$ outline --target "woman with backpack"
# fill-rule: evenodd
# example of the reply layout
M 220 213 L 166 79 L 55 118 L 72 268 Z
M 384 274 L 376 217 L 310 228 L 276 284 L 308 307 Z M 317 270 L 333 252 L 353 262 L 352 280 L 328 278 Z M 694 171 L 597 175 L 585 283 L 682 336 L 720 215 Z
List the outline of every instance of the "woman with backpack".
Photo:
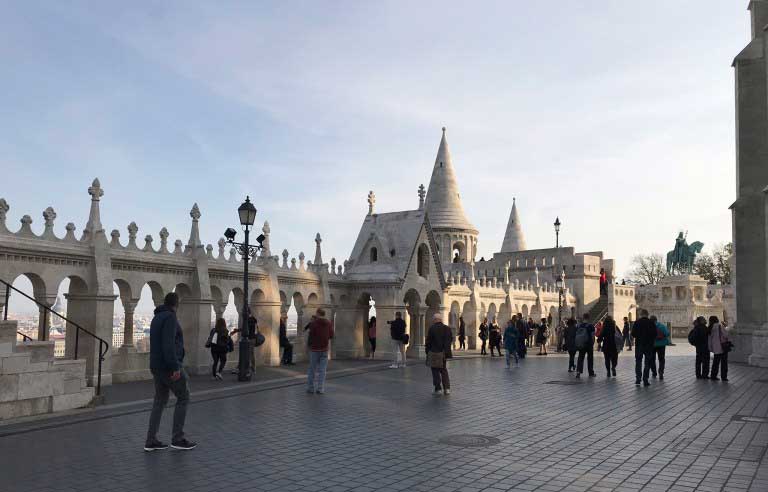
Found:
M 540 350 L 538 355 L 547 355 L 547 340 L 549 335 L 548 330 L 548 326 L 546 317 L 541 319 L 541 324 L 537 326 L 536 341 L 537 345 L 539 345 Z
M 611 316 L 606 316 L 600 335 L 598 337 L 598 345 L 601 346 L 604 355 L 607 377 L 616 377 L 616 368 L 618 360 L 618 354 L 623 345 L 623 337 L 615 322 Z
M 710 379 L 713 380 L 721 380 L 727 383 L 728 365 L 728 353 L 732 348 L 732 344 L 725 329 L 720 324 L 717 316 L 710 316 L 709 321 L 709 335 L 708 339 L 709 345 L 709 349 L 714 355 Z M 721 378 L 718 378 L 718 368 L 721 373 Z
M 227 328 L 224 318 L 220 318 L 215 321 L 215 326 L 211 331 L 205 346 L 210 349 L 213 361 L 212 368 L 212 375 L 214 379 L 223 380 L 221 373 L 226 363 L 227 357 L 227 353 L 233 349 L 233 344 Z
M 703 316 L 698 316 L 694 322 L 693 327 L 688 336 L 688 340 L 691 345 L 695 346 L 696 350 L 695 367 L 695 374 L 697 379 L 708 379 L 710 365 L 709 336 L 709 329 L 706 320 Z
M 480 324 L 478 337 L 480 338 L 481 342 L 481 355 L 487 355 L 486 346 L 486 341 L 488 338 L 488 326 L 487 317 L 482 319 L 484 320 Z

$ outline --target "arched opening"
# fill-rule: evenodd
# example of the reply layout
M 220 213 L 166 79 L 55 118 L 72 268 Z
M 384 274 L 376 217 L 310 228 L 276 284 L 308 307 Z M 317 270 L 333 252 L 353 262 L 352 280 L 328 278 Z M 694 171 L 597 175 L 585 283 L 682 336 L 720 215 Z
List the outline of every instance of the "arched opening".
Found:
M 467 339 L 467 347 L 470 349 L 476 349 L 476 337 L 477 333 L 476 318 L 477 318 L 474 305 L 469 301 L 464 303 L 462 311 L 462 317 L 465 324 L 465 331 Z
M 466 262 L 466 249 L 465 244 L 461 241 L 456 241 L 452 246 L 452 263 Z
M 494 321 L 498 323 L 497 314 L 497 308 L 495 304 L 496 303 L 490 303 L 488 309 L 488 315 L 487 313 L 488 322 L 490 323 L 494 322 Z
M 451 329 L 453 337 L 453 348 L 455 348 L 457 341 L 459 326 L 459 318 L 461 315 L 461 309 L 460 305 L 456 300 L 451 303 L 449 314 L 449 319 L 447 320 L 447 324 Z
M 521 311 L 521 313 L 524 319 L 527 319 L 529 316 L 529 310 L 527 305 L 525 304 L 523 304 Z
M 434 314 L 441 312 L 442 306 L 441 307 L 442 300 L 440 294 L 433 290 L 427 294 L 425 302 L 427 307 L 425 315 L 425 328 L 427 329 L 433 322 L 433 318 Z
M 417 251 L 417 272 L 419 276 L 426 278 L 428 277 L 430 272 L 429 265 L 429 249 L 426 244 L 422 243 L 419 247 Z
M 407 324 L 407 331 L 410 335 L 410 341 L 407 349 L 407 353 L 418 358 L 421 349 L 424 343 L 425 330 L 423 318 L 425 314 L 420 295 L 415 289 L 409 289 L 404 296 L 403 301 L 406 307 L 406 311 L 403 316 Z
M 373 262 L 377 262 L 378 258 L 378 251 L 376 247 L 372 247 L 370 250 L 370 260 L 373 264 Z
M 46 322 L 45 317 L 41 315 L 41 310 L 34 302 L 11 290 L 10 296 L 6 307 L 8 311 L 8 319 L 12 319 L 17 320 L 17 331 L 34 340 L 37 340 L 41 331 L 41 322 Z M 34 298 L 43 303 L 46 298 L 46 287 L 44 281 L 37 274 L 27 273 L 18 276 L 11 283 L 12 286 L 25 294 Z M 26 339 L 21 335 L 17 335 L 17 340 L 20 342 Z M 3 288 L 0 294 L 5 296 L 5 289 Z

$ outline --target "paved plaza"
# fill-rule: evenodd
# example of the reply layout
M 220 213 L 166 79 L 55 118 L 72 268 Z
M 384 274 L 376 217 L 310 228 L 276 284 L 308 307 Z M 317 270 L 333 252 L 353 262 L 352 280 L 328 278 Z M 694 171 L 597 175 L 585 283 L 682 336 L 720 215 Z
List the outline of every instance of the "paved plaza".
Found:
M 79 415 L 0 427 L 0 488 L 3 492 L 175 491 L 329 491 L 674 490 L 685 491 L 768 490 L 768 424 L 756 421 L 768 416 L 768 369 L 732 364 L 729 384 L 694 379 L 691 355 L 668 356 L 666 378 L 647 388 L 635 386 L 631 354 L 620 356 L 618 379 L 605 379 L 601 354 L 596 354 L 596 377 L 577 381 L 568 375 L 563 356 L 529 357 L 516 368 L 506 370 L 502 359 L 467 358 L 450 363 L 453 395 L 432 397 L 429 370 L 415 361 L 405 370 L 384 369 L 380 363 L 332 375 L 325 395 L 308 395 L 296 379 L 260 389 L 193 393 L 186 432 L 200 444 L 194 451 L 142 452 L 149 409 L 147 402 L 125 403 Z M 486 447 L 460 447 L 444 443 L 443 438 L 463 434 L 483 435 L 499 441 Z M 166 413 L 160 435 L 168 440 L 171 410 Z M 672 352 L 687 353 L 689 347 L 677 346 Z M 752 422 L 736 420 L 744 416 L 753 417 Z

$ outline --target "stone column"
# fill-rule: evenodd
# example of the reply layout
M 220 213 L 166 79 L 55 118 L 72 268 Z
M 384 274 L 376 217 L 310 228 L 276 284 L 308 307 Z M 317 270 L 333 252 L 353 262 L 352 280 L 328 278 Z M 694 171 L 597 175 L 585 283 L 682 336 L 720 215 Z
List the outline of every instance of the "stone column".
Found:
M 207 374 L 210 370 L 211 359 L 209 349 L 205 348 L 205 343 L 212 327 L 210 322 L 212 305 L 212 300 L 189 297 L 181 297 L 177 312 L 177 317 L 184 333 L 186 354 L 185 359 L 185 366 L 191 374 Z
M 257 349 L 257 363 L 269 366 L 280 366 L 280 360 L 279 333 L 279 328 L 281 312 L 281 303 L 278 301 L 260 301 L 251 304 L 255 316 L 258 321 L 258 327 L 259 331 L 265 338 L 265 343 Z
M 67 317 L 87 330 L 106 341 L 110 349 L 106 352 L 105 359 L 102 363 L 102 385 L 110 385 L 112 381 L 111 367 L 113 320 L 115 295 L 65 294 L 67 301 Z M 78 336 L 76 327 L 68 323 L 66 330 L 66 337 L 65 354 L 67 358 L 73 358 L 75 354 L 75 343 L 76 337 L 78 346 L 77 359 L 86 359 L 86 377 L 89 383 L 95 386 L 98 373 L 100 343 L 93 337 L 81 331 Z
M 360 318 L 359 307 L 354 306 L 339 306 L 336 311 L 335 338 L 332 347 L 333 358 L 359 358 L 364 356 L 363 328 L 359 325 Z
M 45 341 L 49 340 L 50 318 L 51 314 L 48 310 L 55 304 L 56 296 L 47 296 L 36 298 L 36 301 L 44 305 L 47 309 L 41 306 L 38 306 L 39 311 L 38 328 L 38 332 L 37 339 L 40 341 Z
M 135 352 L 136 350 L 134 343 L 134 313 L 138 301 L 131 300 L 129 301 L 123 300 L 123 305 L 125 313 L 124 328 L 124 338 L 122 346 L 118 349 L 122 353 L 127 352 Z

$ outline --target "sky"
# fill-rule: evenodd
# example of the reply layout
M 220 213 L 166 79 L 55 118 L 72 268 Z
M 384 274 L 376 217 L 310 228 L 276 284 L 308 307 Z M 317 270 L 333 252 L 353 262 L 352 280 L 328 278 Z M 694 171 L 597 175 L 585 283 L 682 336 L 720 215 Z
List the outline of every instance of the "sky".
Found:
M 225 228 L 237 224 L 236 209 L 248 194 L 258 209 L 257 223 L 270 221 L 272 251 L 314 257 L 314 234 L 321 233 L 324 259 L 347 260 L 367 210 L 366 193 L 375 191 L 377 213 L 417 208 L 419 184 L 428 184 L 443 125 L 446 129 L 465 211 L 480 232 L 478 256 L 489 257 L 500 248 L 514 196 L 529 248 L 554 247 L 553 219 L 562 220 L 561 243 L 581 251 L 602 250 L 625 273 L 634 254 L 670 251 L 679 229 L 710 246 L 731 240 L 730 204 L 735 200 L 735 144 L 733 59 L 749 39 L 748 1 L 684 0 L 531 2 L 521 0 L 464 2 L 442 1 L 228 2 L 0 2 L 0 196 L 10 203 L 8 225 L 15 230 L 22 215 L 33 216 L 33 231 L 43 231 L 42 210 L 52 205 L 57 213 L 56 232 L 62 237 L 67 221 L 83 230 L 89 209 L 88 185 L 98 176 L 105 191 L 100 208 L 106 230 L 119 229 L 125 244 L 129 222 L 138 223 L 140 240 L 167 226 L 173 240 L 188 240 L 193 202 L 201 207 L 201 240 L 215 245 Z

